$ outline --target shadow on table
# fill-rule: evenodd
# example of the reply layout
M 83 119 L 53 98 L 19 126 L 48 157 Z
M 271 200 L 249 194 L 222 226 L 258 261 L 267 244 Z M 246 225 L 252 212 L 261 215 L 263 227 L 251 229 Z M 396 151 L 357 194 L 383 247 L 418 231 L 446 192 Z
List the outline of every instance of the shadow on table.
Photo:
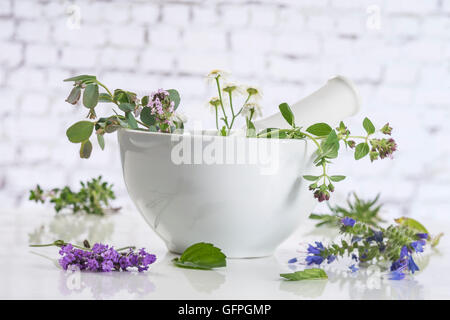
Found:
M 87 214 L 69 214 L 63 213 L 61 214 L 57 214 L 47 223 L 41 225 L 28 234 L 29 243 L 51 243 L 57 239 L 61 239 L 67 242 L 82 243 L 85 239 L 89 239 L 90 243 L 103 242 L 110 238 L 114 230 L 114 225 L 111 214 L 103 216 Z
M 226 277 L 221 273 L 217 271 L 213 270 L 201 270 L 173 267 L 181 272 L 188 281 L 190 285 L 195 291 L 203 293 L 211 293 L 215 291 L 220 288 L 225 281 Z M 172 255 L 166 255 L 162 263 L 171 265 L 173 257 Z
M 98 273 L 82 271 L 60 271 L 59 291 L 62 295 L 67 296 L 90 293 L 94 299 L 102 299 L 121 298 L 124 294 L 123 298 L 127 298 L 131 295 L 136 298 L 141 298 L 155 291 L 156 287 L 150 279 L 150 275 L 146 272 L 140 273 L 134 271 L 124 272 Z

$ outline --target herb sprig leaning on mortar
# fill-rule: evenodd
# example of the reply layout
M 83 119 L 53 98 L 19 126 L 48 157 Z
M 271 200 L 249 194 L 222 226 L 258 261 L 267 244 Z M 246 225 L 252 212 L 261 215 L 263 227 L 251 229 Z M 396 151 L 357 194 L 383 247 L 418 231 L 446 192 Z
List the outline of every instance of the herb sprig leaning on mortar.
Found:
M 338 158 L 340 145 L 353 149 L 355 161 L 368 156 L 372 162 L 379 159 L 390 158 L 397 149 L 397 145 L 394 139 L 384 137 L 379 135 L 391 135 L 392 129 L 388 123 L 377 130 L 371 120 L 364 118 L 362 125 L 366 133 L 359 135 L 353 135 L 342 120 L 338 127 L 334 129 L 327 123 L 316 123 L 304 129 L 298 124 L 290 107 L 287 103 L 281 103 L 278 108 L 290 127 L 286 129 L 274 128 L 267 128 L 257 133 L 253 121 L 254 117 L 261 115 L 261 108 L 259 102 L 261 95 L 260 90 L 252 86 L 243 87 L 236 84 L 221 84 L 222 80 L 229 78 L 229 73 L 219 70 L 213 70 L 207 75 L 208 79 L 212 80 L 218 91 L 218 97 L 211 98 L 208 104 L 213 107 L 216 119 L 216 126 L 219 135 L 226 136 L 230 134 L 237 116 L 241 115 L 245 117 L 247 137 L 279 139 L 303 139 L 312 141 L 317 148 L 316 157 L 314 161 L 315 166 L 322 168 L 322 175 L 304 175 L 303 178 L 312 182 L 309 187 L 319 202 L 331 199 L 329 194 L 335 190 L 334 183 L 344 180 L 345 175 L 329 175 L 327 170 L 333 159 Z M 245 98 L 241 109 L 235 110 L 233 103 L 239 95 Z M 219 119 L 223 122 L 223 126 L 219 126 Z
M 63 80 L 67 82 L 73 82 L 73 87 L 65 102 L 75 105 L 81 100 L 84 107 L 88 108 L 87 118 L 96 121 L 90 121 L 86 120 L 77 122 L 67 129 L 66 134 L 69 140 L 74 143 L 80 143 L 80 158 L 89 158 L 92 151 L 92 145 L 90 138 L 95 128 L 98 144 L 102 150 L 105 146 L 104 134 L 113 132 L 120 128 L 124 128 L 154 132 L 170 133 L 177 129 L 181 129 L 184 127 L 182 117 L 176 115 L 175 111 L 178 107 L 180 103 L 180 97 L 178 91 L 174 89 L 165 90 L 160 89 L 139 99 L 135 93 L 121 89 L 110 90 L 93 75 L 80 75 Z M 96 109 L 98 103 L 113 103 L 119 110 L 113 109 L 114 115 L 107 117 L 97 118 Z M 101 88 L 106 92 L 99 92 Z M 124 112 L 120 115 L 118 112 Z

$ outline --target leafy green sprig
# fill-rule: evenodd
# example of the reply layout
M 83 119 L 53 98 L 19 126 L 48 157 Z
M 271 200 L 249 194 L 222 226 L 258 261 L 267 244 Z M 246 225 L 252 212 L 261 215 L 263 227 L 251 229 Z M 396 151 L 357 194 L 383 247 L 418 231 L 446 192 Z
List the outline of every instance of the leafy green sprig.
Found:
M 69 140 L 73 143 L 80 143 L 80 158 L 89 158 L 93 148 L 90 138 L 95 128 L 98 144 L 103 151 L 105 145 L 104 134 L 113 132 L 120 128 L 125 128 L 155 132 L 157 131 L 170 133 L 177 129 L 183 128 L 183 121 L 172 113 L 179 107 L 180 99 L 179 93 L 174 89 L 167 90 L 168 95 L 147 95 L 138 100 L 136 93 L 120 89 L 110 90 L 93 75 L 80 75 L 63 80 L 67 82 L 73 82 L 73 87 L 65 102 L 75 105 L 81 100 L 84 107 L 88 109 L 87 118 L 97 121 L 80 121 L 74 124 L 67 129 L 66 134 Z M 117 106 L 119 112 L 113 109 L 114 115 L 97 119 L 96 108 L 99 103 L 111 103 Z M 166 106 L 173 105 L 173 111 L 165 114 L 163 118 L 156 116 L 154 111 L 150 107 L 152 104 L 152 99 L 156 99 Z M 100 92 L 101 87 L 105 92 Z M 135 118 L 139 116 L 140 120 Z
M 367 224 L 371 226 L 376 226 L 385 221 L 379 217 L 379 212 L 383 204 L 377 204 L 379 198 L 378 194 L 373 200 L 365 200 L 358 197 L 356 193 L 352 193 L 353 197 L 347 199 L 347 208 L 337 205 L 332 207 L 328 202 L 327 205 L 332 214 L 321 214 L 311 213 L 309 218 L 315 220 L 319 220 L 315 227 L 325 226 L 323 225 L 335 226 L 339 225 L 341 220 L 345 217 L 349 217 L 356 220 Z
M 286 129 L 272 128 L 265 129 L 253 136 L 260 138 L 297 139 L 309 139 L 316 145 L 317 149 L 316 156 L 313 162 L 315 166 L 322 168 L 322 174 L 317 176 L 313 175 L 304 175 L 303 178 L 314 183 L 309 185 L 309 189 L 314 193 L 314 197 L 320 201 L 329 200 L 331 192 L 335 190 L 334 183 L 341 181 L 345 179 L 345 175 L 329 175 L 327 171 L 327 167 L 332 161 L 338 157 L 341 142 L 345 146 L 355 150 L 354 155 L 355 160 L 359 160 L 369 155 L 371 161 L 378 159 L 383 159 L 392 155 L 397 148 L 395 141 L 391 138 L 377 138 L 374 136 L 377 132 L 374 125 L 367 117 L 363 121 L 363 127 L 366 131 L 366 135 L 360 136 L 353 136 L 342 121 L 340 123 L 338 127 L 334 129 L 329 125 L 325 123 L 317 123 L 310 126 L 304 130 L 301 126 L 296 126 L 295 117 L 290 107 L 286 102 L 279 105 L 280 112 L 291 128 Z M 390 135 L 393 129 L 386 123 L 378 132 L 385 135 Z M 355 140 L 362 140 L 357 145 Z
M 118 211 L 121 208 L 110 208 L 110 201 L 116 198 L 112 189 L 113 185 L 103 181 L 101 176 L 98 177 L 86 182 L 80 182 L 81 187 L 79 191 L 75 192 L 70 189 L 70 187 L 66 186 L 62 188 L 55 188 L 45 192 L 38 184 L 35 189 L 30 190 L 29 200 L 42 203 L 48 202 L 53 204 L 55 211 L 59 212 L 64 209 L 67 209 L 74 213 L 80 212 L 84 212 L 91 214 L 103 215 L 106 210 Z

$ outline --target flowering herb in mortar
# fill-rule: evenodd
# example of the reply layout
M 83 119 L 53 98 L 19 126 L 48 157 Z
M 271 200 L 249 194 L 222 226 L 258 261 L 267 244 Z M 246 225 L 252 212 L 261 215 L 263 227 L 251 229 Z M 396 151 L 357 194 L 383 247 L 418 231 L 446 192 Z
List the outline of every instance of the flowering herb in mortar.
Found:
M 80 158 L 89 158 L 92 151 L 92 145 L 90 138 L 95 128 L 98 144 L 102 150 L 105 146 L 104 134 L 113 132 L 120 128 L 169 133 L 184 127 L 183 120 L 175 112 L 180 103 L 180 97 L 178 92 L 174 89 L 165 90 L 160 89 L 139 99 L 135 93 L 126 90 L 118 89 L 111 91 L 93 75 L 81 75 L 66 79 L 63 81 L 75 83 L 65 102 L 75 105 L 80 101 L 82 94 L 82 103 L 88 110 L 87 118 L 97 121 L 79 121 L 67 129 L 66 134 L 69 140 L 73 143 L 80 143 Z M 108 117 L 97 118 L 95 109 L 99 103 L 111 103 L 117 106 L 122 115 L 113 109 L 115 114 Z M 99 88 L 103 88 L 106 92 L 100 92 Z M 140 120 L 136 119 L 138 116 Z
M 127 271 L 131 268 L 136 269 L 140 272 L 148 270 L 149 266 L 156 261 L 156 256 L 146 252 L 143 248 L 138 251 L 134 251 L 135 247 L 126 247 L 115 250 L 114 247 L 98 243 L 94 244 L 92 248 L 87 240 L 84 241 L 84 247 L 79 246 L 64 242 L 63 240 L 57 240 L 51 244 L 37 245 L 30 245 L 30 247 L 56 246 L 60 248 L 59 254 L 63 257 L 59 259 L 60 266 L 65 270 L 69 269 L 74 270 L 74 269 L 98 272 Z
M 390 136 L 393 128 L 387 123 L 377 131 L 372 122 L 366 117 L 362 124 L 365 131 L 365 135 L 353 135 L 342 121 L 336 129 L 325 123 L 316 123 L 304 129 L 296 124 L 296 120 L 290 106 L 286 103 L 280 103 L 279 108 L 280 112 L 291 128 L 287 129 L 269 128 L 256 132 L 253 122 L 254 118 L 261 115 L 261 108 L 259 104 L 261 93 L 259 89 L 251 86 L 244 87 L 234 84 L 221 84 L 221 81 L 228 78 L 229 74 L 220 70 L 213 70 L 206 76 L 215 83 L 218 93 L 218 97 L 211 98 L 208 104 L 214 109 L 216 120 L 216 126 L 219 135 L 225 136 L 229 135 L 236 119 L 240 114 L 245 116 L 247 137 L 279 139 L 307 139 L 312 141 L 318 149 L 314 161 L 315 166 L 322 168 L 322 175 L 304 175 L 303 178 L 312 182 L 309 187 L 319 202 L 329 200 L 331 192 L 335 190 L 334 183 L 344 180 L 345 175 L 328 175 L 327 167 L 333 159 L 337 158 L 341 144 L 355 150 L 354 155 L 355 160 L 360 160 L 368 155 L 372 162 L 378 159 L 390 158 L 397 149 L 395 139 L 375 136 L 377 133 Z M 233 102 L 237 96 L 244 96 L 245 99 L 241 108 L 235 111 Z M 219 114 L 222 122 L 223 126 L 219 126 Z
M 81 211 L 90 214 L 94 214 L 103 215 L 106 210 L 118 211 L 121 208 L 111 208 L 109 205 L 109 201 L 115 199 L 115 195 L 112 189 L 113 185 L 103 181 L 101 176 L 94 178 L 89 181 L 84 182 L 80 182 L 81 186 L 80 190 L 77 192 L 72 191 L 67 185 L 61 189 L 55 188 L 45 192 L 38 184 L 35 189 L 30 190 L 29 200 L 43 203 L 48 200 L 53 204 L 56 212 L 59 212 L 64 209 L 70 209 L 74 214 Z

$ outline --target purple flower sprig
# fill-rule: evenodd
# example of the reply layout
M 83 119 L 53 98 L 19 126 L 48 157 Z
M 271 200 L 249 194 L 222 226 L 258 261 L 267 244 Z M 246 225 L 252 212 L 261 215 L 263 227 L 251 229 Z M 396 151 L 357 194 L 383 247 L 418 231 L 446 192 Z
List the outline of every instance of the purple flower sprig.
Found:
M 419 233 L 415 230 L 402 225 L 392 225 L 387 228 L 375 227 L 359 222 L 354 219 L 347 217 L 341 219 L 340 231 L 343 235 L 349 237 L 348 240 L 342 239 L 340 243 L 334 243 L 328 246 L 324 246 L 321 242 L 315 242 L 315 245 L 309 244 L 305 261 L 307 265 L 321 265 L 325 260 L 329 263 L 335 261 L 338 257 L 349 256 L 353 260 L 357 262 L 372 262 L 382 259 L 391 263 L 390 270 L 389 279 L 396 280 L 401 280 L 409 273 L 413 274 L 420 269 L 415 262 L 413 256 L 423 252 L 429 238 L 428 234 L 423 233 Z M 349 269 L 353 272 L 357 270 L 356 266 L 352 265 Z M 290 263 L 297 262 L 291 259 Z
M 126 271 L 130 268 L 135 268 L 140 272 L 148 270 L 149 266 L 156 261 L 156 256 L 147 252 L 144 248 L 136 252 L 134 246 L 129 246 L 118 249 L 108 245 L 97 243 L 91 248 L 88 241 L 84 240 L 84 247 L 68 243 L 62 240 L 57 240 L 50 244 L 32 245 L 29 247 L 36 247 L 55 246 L 60 247 L 59 255 L 63 256 L 59 259 L 59 264 L 64 270 L 71 269 L 85 270 L 90 271 L 97 272 Z

